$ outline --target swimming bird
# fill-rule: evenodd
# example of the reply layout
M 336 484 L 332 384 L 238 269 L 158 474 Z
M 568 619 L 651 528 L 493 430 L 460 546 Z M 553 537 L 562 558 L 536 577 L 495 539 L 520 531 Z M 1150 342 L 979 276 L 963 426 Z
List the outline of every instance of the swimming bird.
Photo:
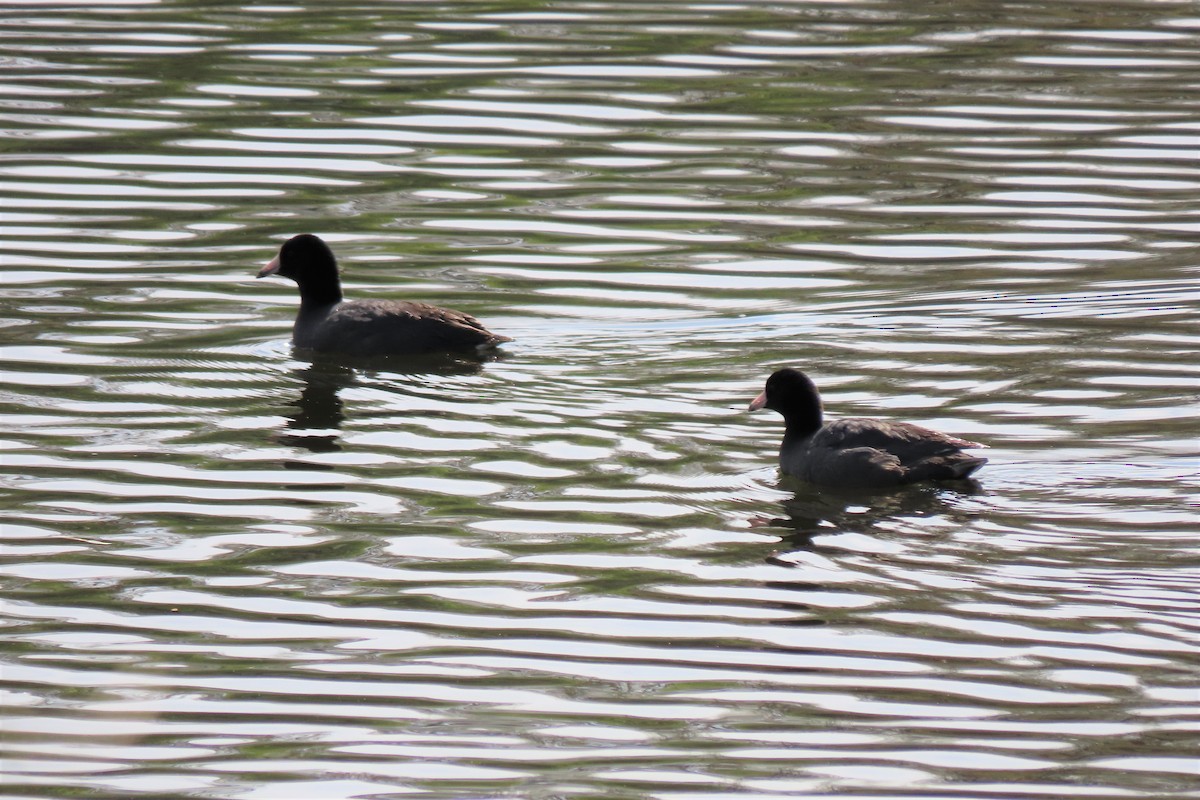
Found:
M 766 407 L 784 416 L 785 430 L 779 457 L 782 473 L 816 484 L 838 488 L 885 488 L 927 480 L 947 480 L 966 479 L 988 460 L 963 452 L 963 448 L 978 448 L 986 446 L 908 423 L 866 418 L 847 418 L 824 422 L 821 399 L 814 383 L 799 369 L 785 368 L 772 373 L 762 393 L 750 403 L 750 412 Z
M 293 344 L 297 347 L 322 352 L 364 356 L 410 355 L 455 351 L 484 351 L 512 339 L 488 331 L 478 320 L 468 314 L 424 303 L 384 299 L 344 300 L 335 257 L 330 247 L 319 237 L 311 234 L 300 234 L 283 243 L 277 256 L 258 272 L 258 278 L 276 275 L 292 279 L 298 287 L 302 301 L 293 328 Z

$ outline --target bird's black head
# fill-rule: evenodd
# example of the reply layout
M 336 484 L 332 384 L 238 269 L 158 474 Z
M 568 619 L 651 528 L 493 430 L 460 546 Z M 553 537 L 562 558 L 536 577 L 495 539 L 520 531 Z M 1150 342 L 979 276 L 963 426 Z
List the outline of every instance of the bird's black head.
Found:
M 802 371 L 792 368 L 783 368 L 773 373 L 766 382 L 764 390 L 749 406 L 749 410 L 754 411 L 764 408 L 776 411 L 784 416 L 790 427 L 794 424 L 803 427 L 820 427 L 822 416 L 822 406 L 818 390 L 812 381 Z
M 273 275 L 289 278 L 298 284 L 303 298 L 321 302 L 336 302 L 342 299 L 336 259 L 331 249 L 322 239 L 312 234 L 302 234 L 293 237 L 283 244 L 277 256 L 260 270 L 257 278 Z

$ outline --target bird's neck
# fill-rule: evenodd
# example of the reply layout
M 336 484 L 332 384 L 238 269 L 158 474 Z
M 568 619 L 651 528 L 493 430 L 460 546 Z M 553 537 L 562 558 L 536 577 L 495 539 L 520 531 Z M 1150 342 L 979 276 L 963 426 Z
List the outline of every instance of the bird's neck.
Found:
M 343 296 L 340 282 L 335 274 L 329 279 L 317 281 L 307 281 L 300 287 L 301 305 L 301 312 L 313 312 L 329 308 L 343 301 Z
M 806 403 L 798 407 L 792 408 L 783 414 L 785 423 L 784 442 L 798 441 L 809 438 L 821 428 L 823 417 L 820 401 L 811 404 Z
M 293 330 L 293 339 L 298 342 L 308 337 L 343 300 L 340 284 L 335 275 L 332 281 L 314 282 L 307 280 L 301 289 L 301 302 Z

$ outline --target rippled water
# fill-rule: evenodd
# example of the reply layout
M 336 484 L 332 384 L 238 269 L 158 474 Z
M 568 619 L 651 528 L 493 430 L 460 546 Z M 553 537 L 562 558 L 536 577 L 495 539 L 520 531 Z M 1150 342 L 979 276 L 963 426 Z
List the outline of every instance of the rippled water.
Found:
M 1200 793 L 1200 268 L 1200 17 L 1191 3 L 422 3 L 242 5 L 117 0 L 99 5 L 32 3 L 0 7 L 0 325 L 3 504 L 3 771 L 9 797 L 291 799 L 426 797 L 1174 797 Z M 774 465 L 780 420 L 744 412 L 767 374 L 784 363 L 805 367 L 821 385 L 831 412 L 908 419 L 991 444 L 978 489 L 921 487 L 881 496 L 845 497 L 781 483 Z M 252 278 L 287 235 L 321 233 L 340 253 L 350 295 L 430 299 L 474 314 L 515 341 L 482 366 L 314 363 L 293 356 L 287 338 L 297 299 L 293 285 Z

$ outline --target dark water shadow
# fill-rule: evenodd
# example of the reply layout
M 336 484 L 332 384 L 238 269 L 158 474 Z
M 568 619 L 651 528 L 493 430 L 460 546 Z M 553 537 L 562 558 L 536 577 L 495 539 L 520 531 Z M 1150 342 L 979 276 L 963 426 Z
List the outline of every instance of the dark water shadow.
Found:
M 955 501 L 961 497 L 982 494 L 983 487 L 975 479 L 933 484 L 920 484 L 883 490 L 839 490 L 803 485 L 780 485 L 794 491 L 793 497 L 779 502 L 784 516 L 758 519 L 755 526 L 783 528 L 783 541 L 793 549 L 822 549 L 812 541 L 817 535 L 849 532 L 871 534 L 883 524 L 894 521 L 938 517 L 966 517 L 967 513 L 957 506 Z
M 795 490 L 794 496 L 779 502 L 784 516 L 759 518 L 751 523 L 757 528 L 781 528 L 779 548 L 763 559 L 768 564 L 790 568 L 799 566 L 787 556 L 801 552 L 810 552 L 839 563 L 848 554 L 844 546 L 822 545 L 819 537 L 852 532 L 870 536 L 882 530 L 895 530 L 891 523 L 902 520 L 918 526 L 921 519 L 939 518 L 966 519 L 974 514 L 956 503 L 963 497 L 983 493 L 981 485 L 973 479 L 936 484 L 921 484 L 886 490 L 838 491 L 809 486 L 780 486 Z M 775 607 L 795 612 L 796 617 L 774 620 L 770 624 L 792 627 L 830 625 L 829 615 L 824 609 L 801 602 L 789 603 L 776 602 Z M 771 580 L 763 583 L 766 588 L 795 592 L 815 591 L 853 593 L 855 589 L 836 584 L 827 585 L 807 580 Z M 806 648 L 794 648 L 790 652 L 807 652 Z
M 295 359 L 306 362 L 311 365 L 323 367 L 333 365 L 348 367 L 364 373 L 394 373 L 400 375 L 469 375 L 479 373 L 487 363 L 503 360 L 509 355 L 502 350 L 494 349 L 480 353 L 472 350 L 457 352 L 440 352 L 412 355 L 377 355 L 369 356 L 318 352 L 302 348 L 293 348 L 292 354 Z
M 498 354 L 481 355 L 445 354 L 400 357 L 396 356 L 363 357 L 312 353 L 311 351 L 295 350 L 293 356 L 308 363 L 292 372 L 303 383 L 299 397 L 290 405 L 293 409 L 287 416 L 286 431 L 279 434 L 278 439 L 281 443 L 306 449 L 314 453 L 340 452 L 342 446 L 338 444 L 341 428 L 346 418 L 344 403 L 340 395 L 345 389 L 359 384 L 361 376 L 388 373 L 407 376 L 431 375 L 456 376 L 478 374 L 487 362 L 497 360 Z M 303 466 L 311 470 L 311 463 Z
M 286 432 L 279 435 L 279 441 L 287 445 L 305 448 L 314 453 L 336 452 L 341 449 L 337 442 L 341 426 L 345 419 L 344 405 L 339 395 L 342 390 L 354 384 L 358 380 L 354 370 L 344 365 L 335 363 L 314 363 L 293 372 L 304 384 L 299 396 L 291 405 L 294 409 L 287 416 Z

